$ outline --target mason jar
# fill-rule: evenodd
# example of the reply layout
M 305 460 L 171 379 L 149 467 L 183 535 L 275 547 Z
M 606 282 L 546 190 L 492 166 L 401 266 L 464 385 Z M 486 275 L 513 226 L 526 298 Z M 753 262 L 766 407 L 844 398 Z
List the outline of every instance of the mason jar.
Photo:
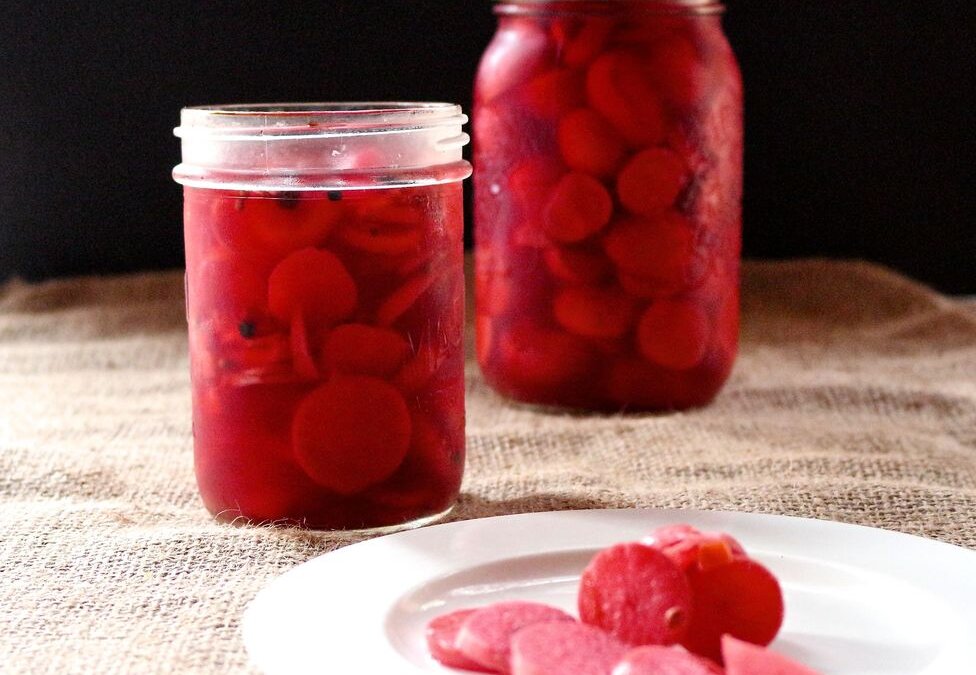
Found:
M 727 379 L 737 352 L 742 175 L 742 84 L 737 62 L 721 26 L 723 6 L 708 0 L 511 0 L 495 4 L 499 28 L 481 61 L 475 89 L 474 125 L 477 359 L 488 383 L 501 394 L 530 403 L 598 410 L 680 409 L 709 403 Z
M 186 271 L 195 471 L 205 506 L 220 520 L 287 523 L 322 529 L 399 528 L 431 521 L 450 509 L 458 494 L 464 460 L 463 311 L 463 222 L 461 184 L 471 168 L 461 157 L 465 117 L 457 105 L 428 103 L 354 103 L 215 106 L 184 109 L 177 134 L 182 140 L 183 161 L 173 174 L 184 187 Z

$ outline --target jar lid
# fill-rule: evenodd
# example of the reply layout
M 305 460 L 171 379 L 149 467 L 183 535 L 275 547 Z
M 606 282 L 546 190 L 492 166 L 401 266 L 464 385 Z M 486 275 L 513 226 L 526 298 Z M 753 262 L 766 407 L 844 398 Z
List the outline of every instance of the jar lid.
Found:
M 441 126 L 455 126 L 468 121 L 459 105 L 447 103 L 417 102 L 343 102 L 339 103 L 284 103 L 221 105 L 186 107 L 181 112 L 181 125 L 174 130 L 175 135 L 182 138 L 203 138 L 244 141 L 259 137 L 269 140 L 284 140 L 297 137 L 337 137 L 373 133 L 397 133 L 415 131 Z
M 513 14 L 543 11 L 559 11 L 558 7 L 563 5 L 566 10 L 571 5 L 588 5 L 593 8 L 601 6 L 601 11 L 612 11 L 610 6 L 623 4 L 642 5 L 641 12 L 668 14 L 714 14 L 724 12 L 725 8 L 721 1 L 713 0 L 493 0 L 496 5 L 495 12 L 502 14 Z
M 225 189 L 300 190 L 387 187 L 454 181 L 470 175 L 470 166 L 462 160 L 462 149 L 470 139 L 461 129 L 467 118 L 458 105 L 447 103 L 410 102 L 355 102 L 347 103 L 291 103 L 224 105 L 188 107 L 181 110 L 181 124 L 173 133 L 182 139 L 182 163 L 173 170 L 174 179 L 185 185 Z

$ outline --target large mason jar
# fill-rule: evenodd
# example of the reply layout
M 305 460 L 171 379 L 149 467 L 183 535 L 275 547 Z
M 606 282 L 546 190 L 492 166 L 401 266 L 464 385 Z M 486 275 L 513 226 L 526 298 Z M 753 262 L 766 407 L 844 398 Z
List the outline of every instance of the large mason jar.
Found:
M 708 0 L 510 0 L 495 5 L 500 27 L 482 59 L 475 88 L 474 123 L 477 359 L 489 384 L 502 394 L 524 402 L 599 410 L 681 409 L 709 403 L 727 379 L 737 352 L 742 174 L 742 84 L 737 62 L 721 27 L 722 5 Z

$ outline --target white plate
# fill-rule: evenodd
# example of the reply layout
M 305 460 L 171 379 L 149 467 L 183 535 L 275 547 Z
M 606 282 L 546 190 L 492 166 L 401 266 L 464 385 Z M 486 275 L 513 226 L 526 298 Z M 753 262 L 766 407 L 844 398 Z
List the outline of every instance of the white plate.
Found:
M 684 521 L 705 530 L 728 531 L 780 578 L 784 589 L 787 612 L 784 626 L 773 648 L 829 675 L 960 675 L 976 672 L 976 552 L 904 534 L 823 521 L 756 514 L 666 510 L 592 510 L 516 515 L 451 523 L 382 537 L 343 548 L 304 563 L 271 582 L 250 604 L 243 618 L 243 639 L 255 666 L 270 674 L 390 675 L 425 672 L 460 672 L 441 667 L 426 655 L 423 626 L 433 617 L 458 608 L 482 605 L 504 599 L 529 599 L 549 603 L 574 613 L 578 576 L 590 558 L 600 547 L 641 537 L 657 526 Z

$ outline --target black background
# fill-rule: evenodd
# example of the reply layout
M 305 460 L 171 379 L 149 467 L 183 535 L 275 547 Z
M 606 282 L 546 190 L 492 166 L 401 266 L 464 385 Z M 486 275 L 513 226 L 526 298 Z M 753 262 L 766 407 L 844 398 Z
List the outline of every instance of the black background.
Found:
M 181 266 L 182 254 L 180 191 L 168 173 L 179 158 L 178 140 L 171 136 L 181 105 L 251 101 L 409 99 L 458 101 L 469 111 L 471 82 L 478 58 L 496 25 L 487 0 L 398 1 L 394 0 L 234 3 L 177 0 L 153 3 L 62 3 L 4 0 L 0 34 L 0 278 L 15 274 L 30 278 Z M 976 293 L 976 222 L 974 218 L 974 77 L 976 21 L 972 2 L 767 2 L 731 1 L 726 28 L 742 64 L 747 88 L 745 254 L 750 257 L 832 256 L 865 258 L 883 262 L 950 292 Z

